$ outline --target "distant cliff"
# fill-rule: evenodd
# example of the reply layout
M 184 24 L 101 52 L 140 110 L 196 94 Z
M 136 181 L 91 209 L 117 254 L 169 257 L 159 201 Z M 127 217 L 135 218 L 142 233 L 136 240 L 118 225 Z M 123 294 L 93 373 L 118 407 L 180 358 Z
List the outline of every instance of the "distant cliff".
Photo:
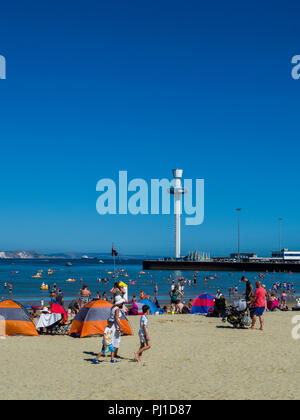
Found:
M 0 259 L 69 259 L 80 259 L 84 254 L 90 258 L 96 258 L 109 260 L 112 258 L 110 253 L 105 253 L 101 252 L 97 253 L 88 253 L 84 252 L 80 253 L 76 252 L 72 253 L 72 252 L 61 253 L 51 254 L 43 254 L 33 250 L 25 251 L 27 250 L 17 250 L 13 251 L 0 251 Z M 146 256 L 142 255 L 119 255 L 118 259 L 126 260 L 129 259 L 145 259 Z
M 33 259 L 54 258 L 69 258 L 66 256 L 49 256 L 41 254 L 36 251 L 32 250 L 28 251 L 22 250 L 17 250 L 15 251 L 0 251 L 0 259 Z

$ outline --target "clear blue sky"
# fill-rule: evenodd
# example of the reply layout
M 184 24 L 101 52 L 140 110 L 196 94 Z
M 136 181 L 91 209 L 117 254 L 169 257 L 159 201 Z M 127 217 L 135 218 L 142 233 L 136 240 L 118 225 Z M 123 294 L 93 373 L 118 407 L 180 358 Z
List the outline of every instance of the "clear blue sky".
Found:
M 219 255 L 235 251 L 237 246 L 236 207 L 241 207 L 241 251 L 255 250 L 265 254 L 278 247 L 278 217 L 283 217 L 283 243 L 286 247 L 300 249 L 299 150 L 300 82 L 291 78 L 291 57 L 300 53 L 299 1 L 271 1 L 147 1 L 14 1 L 1 4 L 0 17 L 0 53 L 7 59 L 7 80 L 0 80 L 0 177 L 0 249 L 34 249 L 47 252 L 64 251 L 109 251 L 113 241 L 122 254 L 173 254 L 173 216 L 101 216 L 96 213 L 96 182 L 103 177 L 117 178 L 118 170 L 128 170 L 130 178 L 139 177 L 144 179 L 170 177 L 172 167 L 184 168 L 185 178 L 205 178 L 205 223 L 197 227 L 182 227 L 182 254 L 193 249 L 206 250 Z

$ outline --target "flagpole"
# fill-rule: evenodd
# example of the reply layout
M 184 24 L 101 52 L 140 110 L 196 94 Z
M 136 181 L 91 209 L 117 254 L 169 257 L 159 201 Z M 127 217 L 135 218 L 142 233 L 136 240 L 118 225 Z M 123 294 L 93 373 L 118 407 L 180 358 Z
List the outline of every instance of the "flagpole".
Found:
M 114 265 L 114 278 L 115 276 L 115 257 L 116 257 L 115 253 L 114 244 L 112 244 L 113 255 Z

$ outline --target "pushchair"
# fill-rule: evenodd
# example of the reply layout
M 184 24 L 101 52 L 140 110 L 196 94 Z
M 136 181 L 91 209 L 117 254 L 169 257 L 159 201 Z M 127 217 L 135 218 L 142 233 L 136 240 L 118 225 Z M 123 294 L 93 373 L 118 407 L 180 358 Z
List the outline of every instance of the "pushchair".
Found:
M 66 321 L 63 319 L 60 320 L 56 322 L 52 325 L 47 328 L 47 333 L 45 334 L 56 335 L 68 335 L 71 327 L 71 322 Z
M 71 322 L 65 321 L 64 317 L 63 319 L 62 317 L 61 319 L 50 325 L 46 327 L 46 332 L 40 331 L 40 334 L 47 335 L 68 335 L 71 327 Z
M 234 328 L 248 328 L 251 324 L 251 318 L 250 313 L 245 300 L 238 300 L 240 301 L 235 301 L 233 305 L 232 305 L 228 308 L 226 313 L 223 318 L 223 322 L 227 322 L 231 324 Z

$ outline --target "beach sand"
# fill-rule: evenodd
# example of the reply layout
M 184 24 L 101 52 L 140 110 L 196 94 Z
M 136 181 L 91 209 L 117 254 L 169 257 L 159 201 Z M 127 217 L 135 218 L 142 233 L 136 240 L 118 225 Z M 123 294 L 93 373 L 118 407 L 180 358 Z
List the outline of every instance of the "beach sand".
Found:
M 265 331 L 235 330 L 228 324 L 223 324 L 221 320 L 188 315 L 149 316 L 150 334 L 152 349 L 144 353 L 144 360 L 140 365 L 132 360 L 139 343 L 138 337 L 139 317 L 129 317 L 135 334 L 133 337 L 123 337 L 119 354 L 126 358 L 114 366 L 107 360 L 99 365 L 92 365 L 91 360 L 99 349 L 102 338 L 96 337 L 80 339 L 60 336 L 20 337 L 10 337 L 0 341 L 0 399 L 114 399 L 118 400 L 139 399 L 284 399 L 300 399 L 299 372 L 299 357 L 300 340 L 293 340 L 291 333 L 293 328 L 292 319 L 298 313 L 290 312 L 266 313 L 265 320 Z

